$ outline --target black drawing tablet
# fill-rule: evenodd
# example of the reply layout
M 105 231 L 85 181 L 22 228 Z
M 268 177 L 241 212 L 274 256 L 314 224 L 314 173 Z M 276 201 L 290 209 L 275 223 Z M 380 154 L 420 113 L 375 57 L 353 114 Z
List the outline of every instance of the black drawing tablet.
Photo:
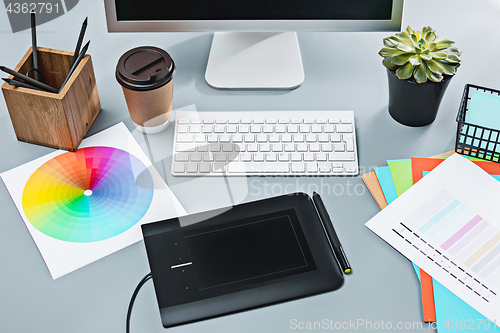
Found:
M 163 326 L 170 327 L 330 291 L 337 289 L 343 284 L 343 276 L 332 250 L 321 220 L 310 197 L 302 192 L 290 195 L 277 197 L 143 225 L 142 229 Z

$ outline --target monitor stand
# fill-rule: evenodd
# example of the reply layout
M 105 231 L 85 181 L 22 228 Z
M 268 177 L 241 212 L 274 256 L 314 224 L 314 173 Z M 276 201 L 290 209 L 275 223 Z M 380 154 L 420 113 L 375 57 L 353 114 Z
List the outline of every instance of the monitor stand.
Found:
M 304 72 L 296 32 L 275 33 L 263 32 L 215 32 L 209 57 L 205 76 L 206 82 L 212 87 L 218 89 L 264 89 L 268 90 L 283 89 L 294 89 L 300 86 L 304 79 Z

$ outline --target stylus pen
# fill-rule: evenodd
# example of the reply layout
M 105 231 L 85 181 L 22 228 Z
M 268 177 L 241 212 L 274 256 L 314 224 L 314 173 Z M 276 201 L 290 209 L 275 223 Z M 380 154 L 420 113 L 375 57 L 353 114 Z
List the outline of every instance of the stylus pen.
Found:
M 70 67 L 74 64 L 79 54 L 80 50 L 82 44 L 86 29 L 88 20 L 88 16 L 84 21 L 82 25 L 77 43 L 73 57 L 71 62 Z
M 59 90 L 59 93 L 63 88 L 64 86 L 67 82 L 78 65 L 82 59 L 85 55 L 89 46 L 90 42 L 89 40 L 85 46 L 84 46 L 82 50 L 78 56 L 76 60 L 71 67 L 69 72 L 65 80 L 61 86 Z
M 43 90 L 55 93 L 58 93 L 58 90 L 41 82 L 38 81 L 19 73 L 12 70 L 4 66 L 0 66 L 0 70 L 14 76 L 23 80 L 27 83 L 31 84 L 43 89 Z
M 38 70 L 38 54 L 36 36 L 36 22 L 35 13 L 31 13 L 31 25 L 32 45 L 32 54 L 33 68 L 35 69 L 34 74 L 34 79 L 38 81 L 39 77 L 37 70 Z
M 323 222 L 324 226 L 329 237 L 335 254 L 337 258 L 344 273 L 351 273 L 351 268 L 334 228 L 328 213 L 321 198 L 319 194 L 313 191 L 313 201 Z
M 19 81 L 13 79 L 3 78 L 2 79 L 10 85 L 20 87 L 38 90 L 43 91 L 45 91 L 35 86 Z

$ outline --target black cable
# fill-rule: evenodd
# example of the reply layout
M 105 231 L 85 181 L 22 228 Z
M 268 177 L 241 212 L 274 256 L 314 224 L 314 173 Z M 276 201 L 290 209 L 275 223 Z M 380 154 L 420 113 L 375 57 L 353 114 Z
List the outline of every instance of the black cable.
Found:
M 126 321 L 126 333 L 130 333 L 130 319 L 133 306 L 133 305 L 138 293 L 143 285 L 150 279 L 152 278 L 152 274 L 148 273 L 139 283 L 136 288 L 131 298 L 128 309 Z

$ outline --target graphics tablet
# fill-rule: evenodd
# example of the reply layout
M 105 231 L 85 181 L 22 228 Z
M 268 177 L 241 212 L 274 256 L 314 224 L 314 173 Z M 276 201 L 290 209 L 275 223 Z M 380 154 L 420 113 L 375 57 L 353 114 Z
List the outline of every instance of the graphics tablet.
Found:
M 142 230 L 163 326 L 170 327 L 255 308 L 335 290 L 343 285 L 343 276 L 314 203 L 306 193 L 296 193 L 277 197 L 143 225 Z

